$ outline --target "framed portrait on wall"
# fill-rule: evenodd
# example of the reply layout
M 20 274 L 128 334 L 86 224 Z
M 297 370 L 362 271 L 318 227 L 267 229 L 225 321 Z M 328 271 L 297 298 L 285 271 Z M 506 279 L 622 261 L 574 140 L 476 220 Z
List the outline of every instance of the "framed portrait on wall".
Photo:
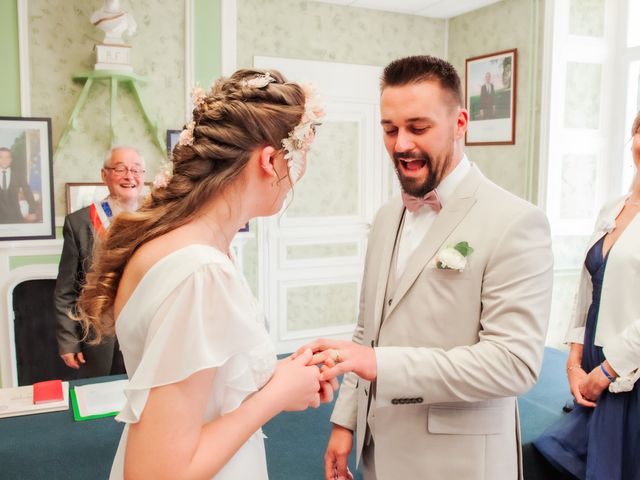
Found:
M 517 92 L 517 49 L 512 49 L 467 59 L 465 67 L 465 99 L 466 107 L 469 113 L 469 123 L 465 138 L 465 145 L 511 145 L 515 143 L 516 96 Z
M 51 120 L 47 118 L 9 117 L 0 117 L 0 240 L 50 239 L 55 237 L 55 227 L 53 193 L 51 131 Z
M 82 183 L 66 183 L 66 213 L 69 214 L 106 198 L 109 194 L 108 188 L 104 183 L 96 182 L 84 182 Z M 147 182 L 142 190 L 141 195 L 143 198 L 150 193 L 151 183 Z

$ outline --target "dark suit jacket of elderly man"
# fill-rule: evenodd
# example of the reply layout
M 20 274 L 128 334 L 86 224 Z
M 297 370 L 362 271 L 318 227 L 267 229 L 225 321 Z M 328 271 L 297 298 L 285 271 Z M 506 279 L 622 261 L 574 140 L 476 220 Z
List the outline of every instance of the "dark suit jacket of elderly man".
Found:
M 86 207 L 66 216 L 63 229 L 64 242 L 55 289 L 55 304 L 57 323 L 57 335 L 59 354 L 83 352 L 86 363 L 80 366 L 79 378 L 125 373 L 123 361 L 115 337 L 107 337 L 101 344 L 93 346 L 82 342 L 82 332 L 79 323 L 69 317 L 68 312 L 75 310 L 76 302 L 87 272 L 91 265 L 95 231 L 90 218 L 90 207 Z
M 21 189 L 23 195 L 29 206 L 29 213 L 35 213 L 36 209 L 36 203 L 32 192 L 25 177 L 12 168 L 9 184 L 6 189 L 2 189 L 2 178 L 0 169 L 0 224 L 23 223 L 25 220 L 21 213 L 19 201 L 19 194 Z

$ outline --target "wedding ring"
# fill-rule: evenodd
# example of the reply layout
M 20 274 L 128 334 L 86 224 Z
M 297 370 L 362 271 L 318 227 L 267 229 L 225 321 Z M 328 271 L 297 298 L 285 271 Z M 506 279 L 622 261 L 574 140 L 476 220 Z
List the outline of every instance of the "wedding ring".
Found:
M 341 362 L 342 360 L 340 353 L 337 349 L 336 351 L 335 349 L 333 359 L 336 364 Z

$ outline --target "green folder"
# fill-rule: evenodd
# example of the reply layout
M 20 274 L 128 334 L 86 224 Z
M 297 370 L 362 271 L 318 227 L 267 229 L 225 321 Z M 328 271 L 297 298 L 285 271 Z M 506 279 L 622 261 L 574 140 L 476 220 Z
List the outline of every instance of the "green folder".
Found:
M 79 409 L 75 392 L 75 388 L 71 388 L 69 392 L 70 394 L 71 401 L 74 419 L 76 421 L 82 421 L 102 418 L 106 417 L 110 417 L 118 415 L 118 411 L 101 414 L 86 416 L 81 416 Z

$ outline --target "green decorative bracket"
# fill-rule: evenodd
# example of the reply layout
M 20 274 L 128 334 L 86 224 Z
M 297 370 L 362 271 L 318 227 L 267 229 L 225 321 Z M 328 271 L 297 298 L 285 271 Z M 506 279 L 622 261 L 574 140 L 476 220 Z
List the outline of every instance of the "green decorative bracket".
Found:
M 143 77 L 129 72 L 106 70 L 95 70 L 73 75 L 73 81 L 85 83 L 57 146 L 56 155 L 66 143 L 70 132 L 77 128 L 78 116 L 86 102 L 93 84 L 98 81 L 109 81 L 111 87 L 110 118 L 111 146 L 117 145 L 117 132 L 115 128 L 117 113 L 117 105 L 118 89 L 120 84 L 129 88 L 141 112 L 155 144 L 164 156 L 166 147 L 158 129 L 157 122 L 152 122 L 145 108 L 137 85 L 146 81 Z

